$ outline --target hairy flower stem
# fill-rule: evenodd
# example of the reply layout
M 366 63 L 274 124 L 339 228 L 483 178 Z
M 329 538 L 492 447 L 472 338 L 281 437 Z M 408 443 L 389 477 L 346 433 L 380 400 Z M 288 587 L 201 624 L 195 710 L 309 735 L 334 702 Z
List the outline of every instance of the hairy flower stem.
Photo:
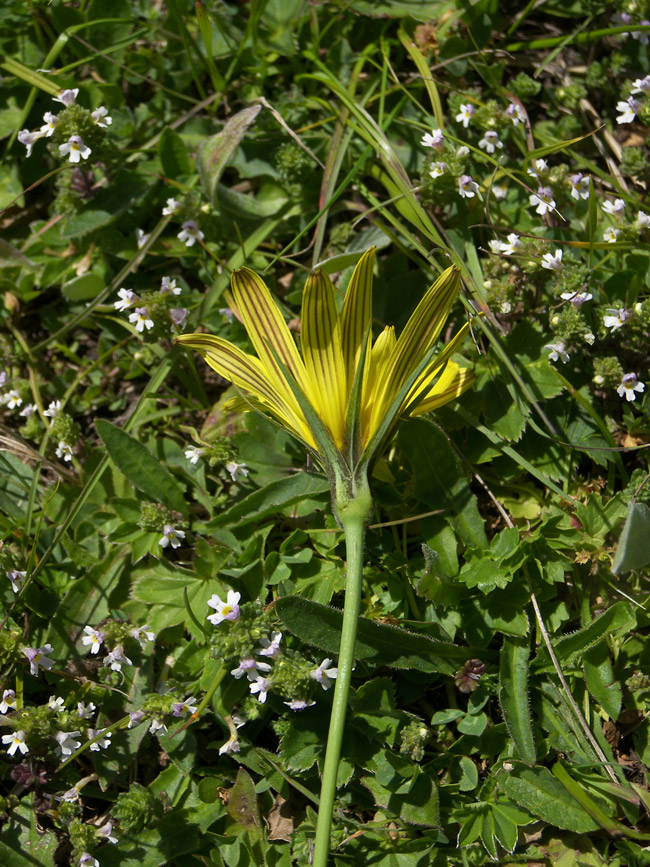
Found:
M 349 500 L 337 503 L 337 513 L 345 534 L 346 550 L 346 585 L 343 620 L 338 663 L 338 671 L 334 694 L 322 779 L 313 862 L 313 867 L 327 867 L 330 844 L 331 821 L 337 786 L 337 775 L 345 725 L 348 696 L 354 660 L 355 645 L 361 597 L 363 566 L 363 550 L 366 524 L 372 507 L 372 501 L 366 480 L 360 490 Z

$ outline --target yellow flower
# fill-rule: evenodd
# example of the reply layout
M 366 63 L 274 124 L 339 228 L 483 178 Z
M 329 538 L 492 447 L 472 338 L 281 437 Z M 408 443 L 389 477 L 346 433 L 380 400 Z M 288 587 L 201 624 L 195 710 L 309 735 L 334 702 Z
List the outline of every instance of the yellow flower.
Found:
M 300 352 L 283 316 L 262 279 L 246 267 L 232 273 L 233 303 L 248 333 L 256 355 L 248 354 L 223 338 L 204 334 L 186 334 L 174 339 L 180 344 L 198 350 L 217 373 L 233 382 L 244 394 L 230 402 L 230 408 L 244 410 L 253 408 L 271 416 L 316 454 L 326 469 L 337 467 L 348 474 L 369 466 L 400 416 L 423 414 L 454 400 L 473 384 L 474 374 L 449 359 L 466 335 L 469 325 L 465 325 L 438 355 L 434 347 L 459 289 L 461 271 L 453 266 L 447 269 L 426 292 L 398 339 L 392 326 L 384 328 L 370 349 L 372 306 L 372 278 L 375 248 L 363 254 L 349 282 L 341 313 L 337 312 L 335 288 L 327 275 L 318 269 L 309 276 L 303 293 Z

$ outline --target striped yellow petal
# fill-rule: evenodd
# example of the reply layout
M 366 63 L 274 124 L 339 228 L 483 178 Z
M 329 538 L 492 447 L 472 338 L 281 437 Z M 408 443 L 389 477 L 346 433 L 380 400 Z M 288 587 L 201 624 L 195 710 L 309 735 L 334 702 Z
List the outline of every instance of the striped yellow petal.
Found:
M 372 429 L 376 429 L 380 421 L 412 371 L 421 362 L 436 340 L 448 315 L 460 285 L 460 269 L 454 266 L 445 271 L 428 290 L 407 323 L 395 346 L 386 376 L 383 382 L 371 383 L 371 387 L 377 390 L 370 425 Z
M 347 399 L 346 374 L 341 345 L 340 325 L 336 304 L 334 288 L 328 276 L 321 271 L 316 271 L 309 276 L 304 289 L 302 308 L 301 341 L 302 354 L 310 383 L 310 388 L 306 396 L 330 432 L 337 446 L 341 449 L 343 444 Z
M 257 354 L 278 392 L 293 399 L 291 392 L 272 352 L 274 352 L 294 378 L 303 392 L 307 385 L 306 371 L 293 337 L 286 324 L 282 315 L 264 282 L 256 273 L 246 267 L 232 272 L 231 285 L 234 303 Z
M 465 339 L 469 330 L 470 325 L 468 321 L 461 328 L 453 338 L 435 358 L 430 366 L 417 381 L 409 393 L 404 403 L 404 408 L 408 413 L 408 407 L 420 398 L 426 397 L 432 388 L 436 380 L 452 355 L 456 352 L 460 345 Z
M 375 254 L 375 248 L 371 247 L 363 255 L 356 266 L 348 286 L 341 315 L 341 334 L 343 357 L 345 363 L 348 393 L 351 388 L 359 359 L 363 342 L 372 318 L 372 285 Z
M 249 394 L 263 405 L 288 428 L 309 445 L 314 447 L 314 442 L 309 429 L 295 399 L 288 389 L 279 392 L 271 380 L 268 371 L 258 359 L 249 355 L 227 341 L 216 336 L 204 334 L 188 334 L 176 337 L 176 342 L 198 351 L 215 371 Z
M 449 361 L 443 372 L 429 393 L 416 407 L 410 414 L 414 416 L 432 411 L 456 399 L 465 391 L 471 387 L 475 380 L 475 374 L 468 368 L 460 368 L 455 362 Z
M 370 357 L 364 372 L 364 380 L 362 396 L 362 446 L 366 445 L 374 431 L 370 427 L 372 414 L 376 393 L 376 383 L 383 382 L 386 371 L 397 341 L 394 326 L 386 326 L 376 339 L 370 353 Z

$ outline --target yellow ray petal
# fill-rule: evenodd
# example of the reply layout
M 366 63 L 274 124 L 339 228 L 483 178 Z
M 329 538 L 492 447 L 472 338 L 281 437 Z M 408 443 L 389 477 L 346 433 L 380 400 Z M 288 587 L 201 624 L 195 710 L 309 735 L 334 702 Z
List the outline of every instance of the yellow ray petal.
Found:
M 205 334 L 188 334 L 177 337 L 175 342 L 197 350 L 215 371 L 260 401 L 270 412 L 308 444 L 314 448 L 314 441 L 300 409 L 291 392 L 287 397 L 286 390 L 278 390 L 270 379 L 268 371 L 258 359 L 246 353 L 222 338 Z
M 470 323 L 466 322 L 452 339 L 444 347 L 440 353 L 432 362 L 428 369 L 422 374 L 409 393 L 403 405 L 405 409 L 420 397 L 425 397 L 430 390 L 433 384 L 450 358 L 457 350 L 466 337 L 470 327 Z
M 361 351 L 361 347 L 372 318 L 372 285 L 375 254 L 375 248 L 371 247 L 363 255 L 357 264 L 348 285 L 341 315 L 341 334 L 343 357 L 346 368 L 347 382 L 347 390 L 350 391 Z
M 373 407 L 376 396 L 377 384 L 382 382 L 386 373 L 386 369 L 396 345 L 396 339 L 394 326 L 386 326 L 376 339 L 371 351 L 364 373 L 362 396 L 362 443 L 364 447 L 369 440 L 371 434 L 370 425 Z
M 337 446 L 341 448 L 343 444 L 347 398 L 346 373 L 341 346 L 340 325 L 336 305 L 334 288 L 328 276 L 321 271 L 316 271 L 309 276 L 304 289 L 302 308 L 301 343 L 303 359 L 311 382 L 307 396 L 316 411 L 329 430 Z
M 471 387 L 475 380 L 475 374 L 468 368 L 460 368 L 455 362 L 449 361 L 443 372 L 429 393 L 416 407 L 409 415 L 416 416 L 436 409 L 454 400 Z
M 273 355 L 271 348 L 293 376 L 303 392 L 308 386 L 305 368 L 292 335 L 288 328 L 280 311 L 264 282 L 256 273 L 245 267 L 233 272 L 231 282 L 234 302 L 257 354 L 278 392 L 288 398 L 294 399 L 284 377 Z

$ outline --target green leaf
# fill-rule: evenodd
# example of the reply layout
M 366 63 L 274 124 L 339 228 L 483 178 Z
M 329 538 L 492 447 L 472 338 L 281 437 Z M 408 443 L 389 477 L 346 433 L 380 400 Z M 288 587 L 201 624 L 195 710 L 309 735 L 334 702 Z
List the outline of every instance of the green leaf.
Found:
M 624 573 L 634 569 L 640 569 L 650 563 L 650 508 L 642 503 L 631 502 L 629 506 L 626 520 L 618 544 L 612 570 L 615 574 Z
M 583 661 L 583 668 L 588 689 L 601 706 L 613 720 L 617 719 L 620 712 L 622 700 L 622 692 L 620 683 L 615 678 L 610 659 L 606 642 L 602 640 L 586 652 Z
M 262 107 L 258 104 L 245 108 L 230 118 L 221 131 L 208 139 L 199 146 L 196 156 L 196 161 L 201 183 L 206 194 L 212 203 L 216 203 L 218 182 L 230 158 L 240 143 L 249 126 L 254 122 Z
M 530 768 L 524 767 L 516 767 L 509 772 L 502 771 L 497 777 L 498 788 L 514 801 L 542 820 L 557 827 L 577 833 L 587 833 L 598 830 L 600 827 L 569 793 L 559 780 L 548 769 L 541 767 Z
M 34 808 L 34 793 L 32 792 L 23 798 L 17 806 L 10 811 L 8 821 L 3 825 L 0 843 L 0 859 L 3 867 L 34 867 L 38 865 L 48 867 L 54 863 L 54 854 L 58 845 L 57 839 L 54 833 L 50 831 L 43 833 L 43 829 L 39 826 Z
M 185 594 L 187 594 L 187 601 L 194 615 L 200 622 L 204 622 L 208 612 L 207 601 L 215 592 L 224 592 L 214 581 L 198 578 L 192 572 L 176 569 L 162 562 L 142 573 L 135 573 L 132 594 L 133 598 L 146 604 L 150 609 L 146 619 L 154 633 L 166 627 L 181 623 L 199 640 L 204 637 L 188 614 L 185 602 Z
M 215 519 L 208 523 L 207 527 L 232 526 L 236 525 L 240 527 L 248 523 L 259 521 L 301 501 L 312 497 L 316 498 L 329 491 L 329 484 L 323 476 L 304 472 L 299 472 L 273 482 L 245 497 L 235 505 L 222 513 Z
M 171 510 L 177 511 L 187 516 L 188 512 L 182 489 L 170 474 L 144 446 L 124 431 L 103 419 L 97 419 L 96 426 L 98 433 L 105 445 L 111 459 L 117 467 L 136 488 L 144 493 L 156 502 L 161 503 Z
M 231 790 L 228 805 L 228 813 L 240 827 L 257 837 L 261 834 L 262 826 L 254 783 L 251 777 L 244 769 L 240 767 L 237 776 L 235 784 Z
M 414 669 L 425 672 L 451 674 L 473 653 L 471 648 L 459 647 L 390 626 L 359 619 L 355 650 L 355 658 L 377 665 L 384 665 L 399 669 Z M 338 654 L 342 621 L 342 611 L 295 596 L 288 596 L 277 599 L 276 612 L 289 630 L 308 644 L 318 647 L 327 654 Z
M 64 283 L 60 289 L 64 297 L 72 301 L 83 301 L 95 298 L 105 289 L 106 285 L 104 279 L 99 275 L 93 272 L 89 272 Z
M 499 691 L 499 701 L 506 725 L 521 758 L 528 766 L 534 766 L 536 759 L 536 754 L 531 719 L 528 689 L 528 663 L 530 651 L 529 639 L 505 636 L 500 656 Z
M 394 791 L 380 784 L 376 777 L 362 777 L 361 781 L 371 793 L 375 799 L 376 805 L 390 811 L 408 824 L 433 827 L 438 825 L 440 819 L 438 801 L 438 793 L 434 780 L 434 775 L 427 773 L 425 769 L 412 780 L 408 780 Z
M 167 127 L 162 132 L 158 145 L 158 155 L 161 163 L 163 174 L 168 178 L 173 180 L 191 173 L 191 165 L 185 144 L 179 135 L 173 130 Z

